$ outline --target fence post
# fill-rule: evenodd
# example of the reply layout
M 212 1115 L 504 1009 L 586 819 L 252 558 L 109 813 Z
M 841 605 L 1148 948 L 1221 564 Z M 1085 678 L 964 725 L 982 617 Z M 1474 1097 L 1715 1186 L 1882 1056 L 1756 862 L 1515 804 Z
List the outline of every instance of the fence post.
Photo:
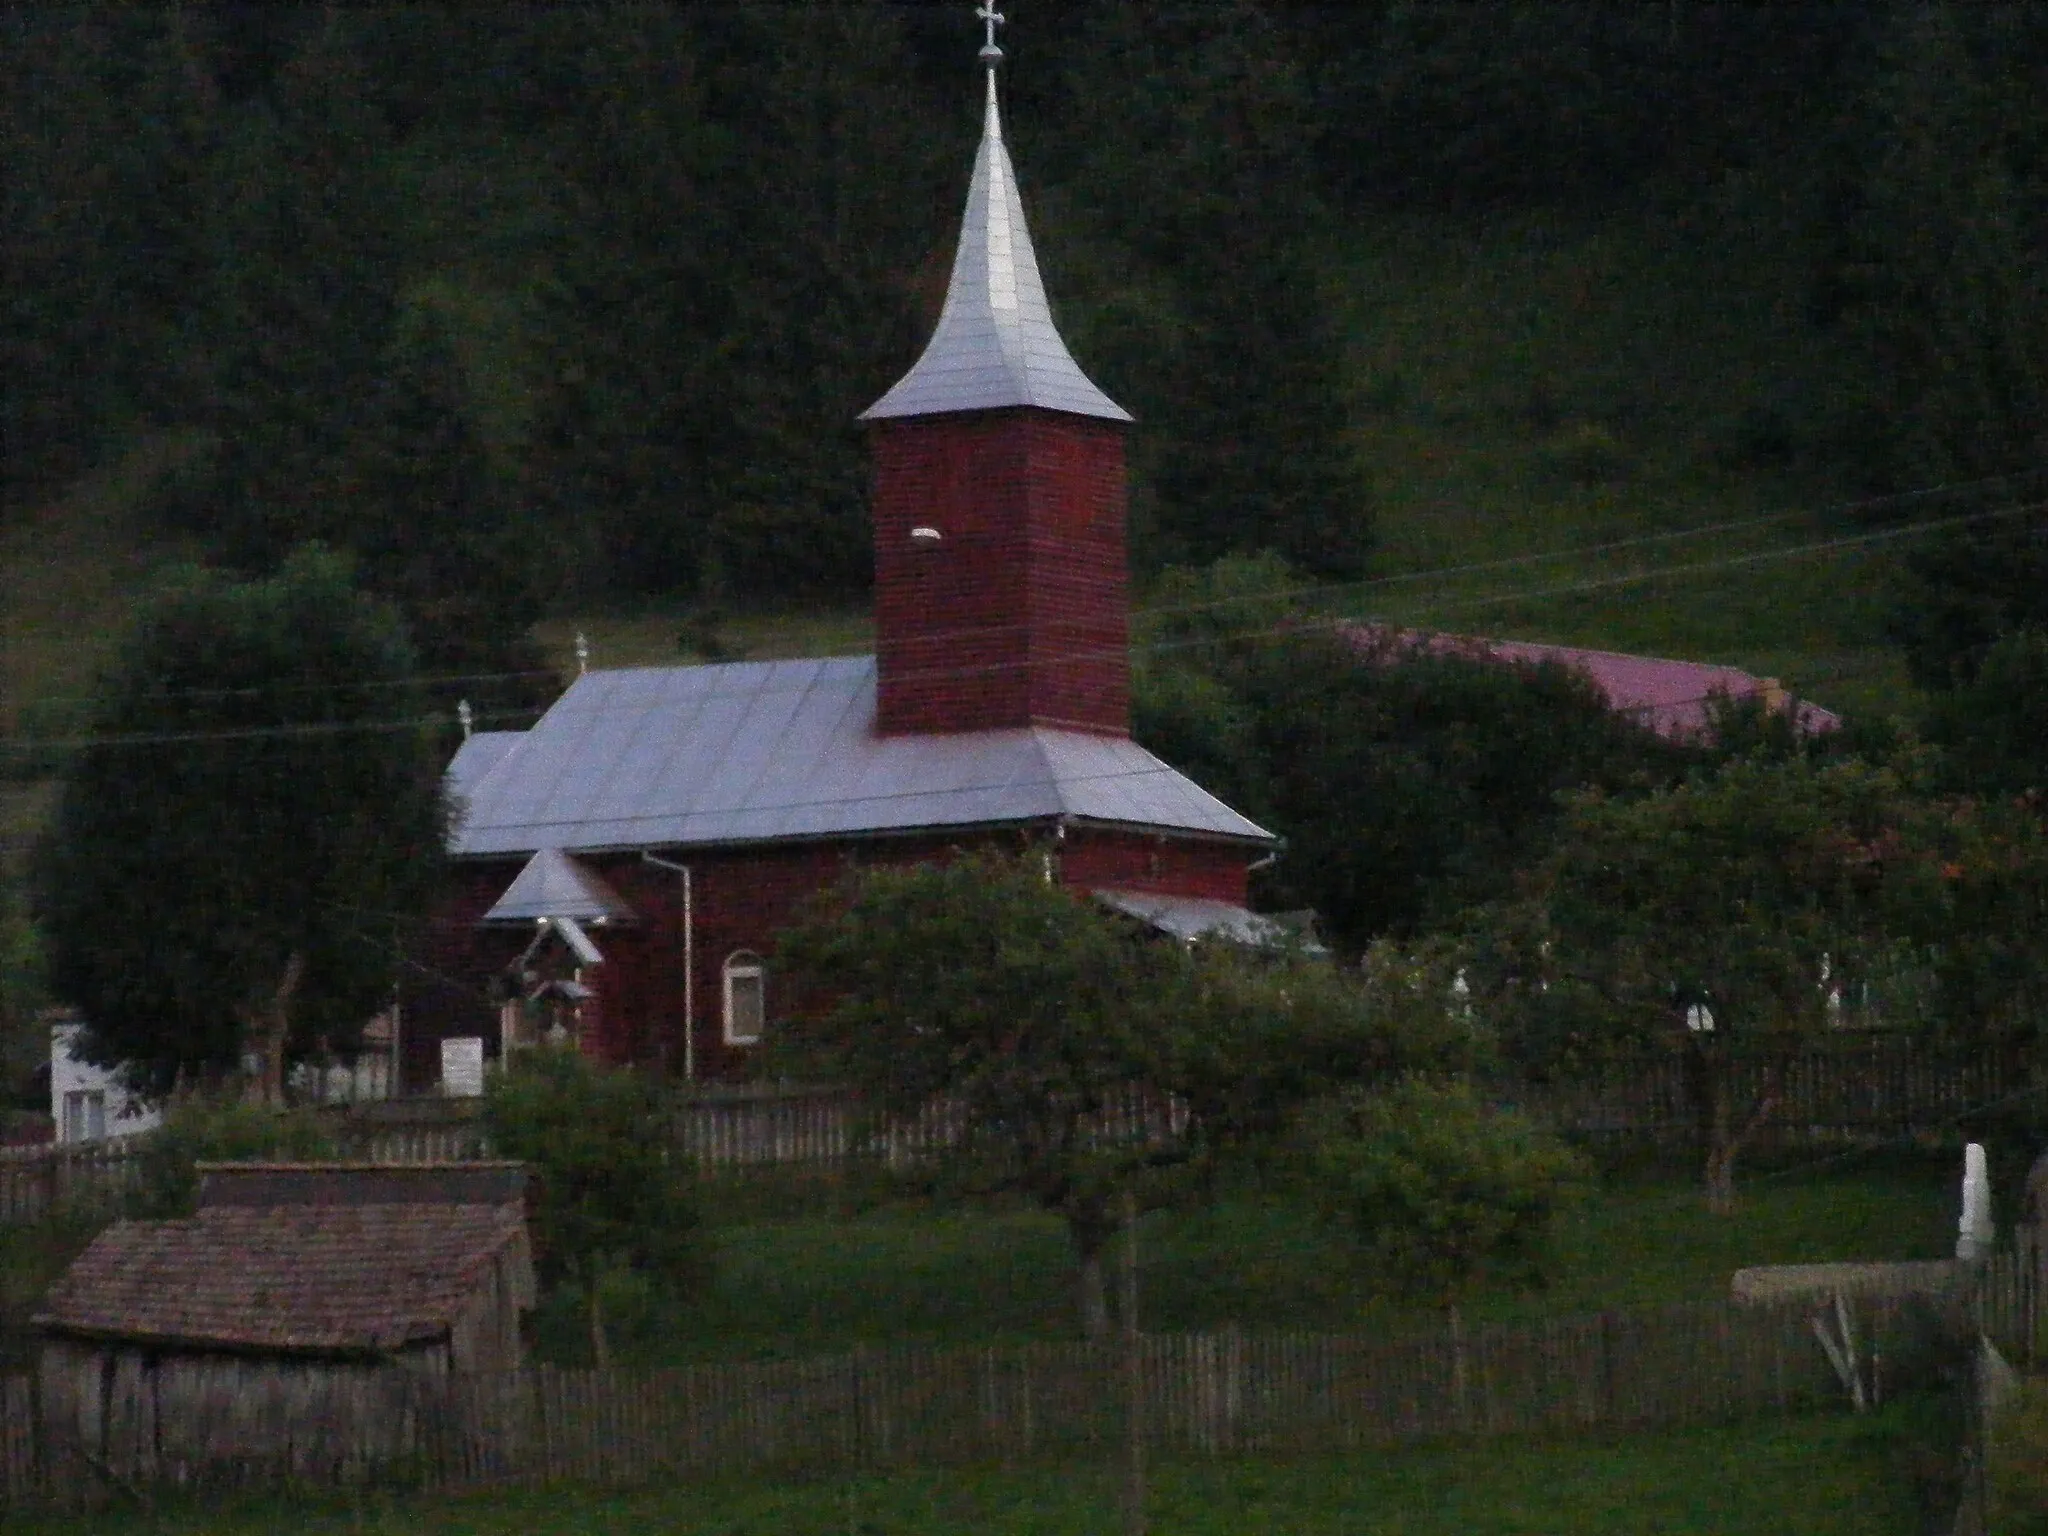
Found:
M 1602 1421 L 1611 1427 L 1618 1422 L 1619 1408 L 1617 1389 L 1617 1327 L 1615 1315 L 1611 1309 L 1602 1312 L 1599 1317 L 1599 1366 L 1601 1374 Z
M 1469 1433 L 1471 1421 L 1466 1346 L 1460 1311 L 1456 1303 L 1449 1307 L 1448 1321 L 1451 1356 L 1451 1378 L 1454 1425 L 1457 1433 Z

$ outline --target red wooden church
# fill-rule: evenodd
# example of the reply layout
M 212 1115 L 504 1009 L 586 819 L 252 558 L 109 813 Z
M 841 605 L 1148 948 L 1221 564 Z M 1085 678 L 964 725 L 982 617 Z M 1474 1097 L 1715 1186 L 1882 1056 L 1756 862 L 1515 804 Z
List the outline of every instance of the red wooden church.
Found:
M 972 845 L 1041 849 L 1054 878 L 1183 937 L 1219 929 L 1254 937 L 1264 926 L 1245 909 L 1247 871 L 1275 839 L 1130 740 L 1125 435 L 1132 418 L 1085 377 L 1054 328 L 1002 130 L 991 68 L 985 121 L 944 309 L 921 359 L 868 412 L 873 470 L 875 656 L 595 671 L 580 677 L 530 730 L 472 736 L 448 770 L 461 815 L 451 843 L 460 881 L 438 923 L 433 980 L 408 982 L 403 1077 L 413 1090 L 432 1085 L 444 1035 L 481 1035 L 493 1051 L 523 1031 L 571 1029 L 587 1052 L 700 1078 L 732 1076 L 775 1022 L 775 936 L 804 901 L 858 863 L 919 861 Z

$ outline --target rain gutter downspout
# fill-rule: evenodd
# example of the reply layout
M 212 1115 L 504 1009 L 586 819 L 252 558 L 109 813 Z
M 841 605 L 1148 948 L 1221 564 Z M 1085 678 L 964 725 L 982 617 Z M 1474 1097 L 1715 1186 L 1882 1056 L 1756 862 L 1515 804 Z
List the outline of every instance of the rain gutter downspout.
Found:
M 694 1009 L 695 970 L 694 953 L 693 877 L 690 866 L 670 861 L 643 850 L 640 855 L 643 862 L 681 877 L 684 986 L 684 1075 L 687 1082 L 695 1082 Z

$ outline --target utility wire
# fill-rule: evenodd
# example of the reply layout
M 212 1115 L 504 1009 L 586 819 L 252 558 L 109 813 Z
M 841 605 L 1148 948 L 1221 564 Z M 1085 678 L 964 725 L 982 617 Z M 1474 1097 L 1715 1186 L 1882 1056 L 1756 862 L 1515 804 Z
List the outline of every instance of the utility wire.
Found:
M 1657 532 L 1591 544 L 1570 546 L 1343 582 L 1310 584 L 1268 593 L 1229 596 L 1154 605 L 1133 612 L 1139 622 L 1236 606 L 1280 602 L 1315 602 L 1346 593 L 1360 594 L 1428 581 L 1441 581 L 1567 559 L 1603 555 L 1770 526 L 1805 517 L 1822 517 L 1955 495 L 2048 475 L 2048 466 L 1973 481 L 1948 483 L 1810 508 L 1789 508 L 1750 517 Z M 535 680 L 559 675 L 552 668 L 541 668 L 356 682 L 264 684 L 229 688 L 203 687 L 151 690 L 139 696 L 152 699 L 249 697 Z M 2039 509 L 2041 502 L 1950 518 L 1925 520 L 1834 542 L 1781 547 L 1746 558 L 1763 561 L 1777 553 L 1840 547 L 1844 544 L 1888 540 L 1924 531 Z M 932 632 L 931 640 L 951 642 L 1000 637 L 1022 631 L 1024 624 L 1010 622 Z M 1491 603 L 1582 590 L 1568 587 L 1450 601 Z M 1654 579 L 1657 574 L 1715 568 L 1709 564 L 1668 567 L 1599 581 Z M 104 701 L 104 694 L 49 696 L 40 702 L 52 705 L 91 705 Z
M 1438 606 L 1455 609 L 1497 606 L 1800 559 L 1816 554 L 1893 542 L 1937 529 L 2022 516 L 2048 508 L 2048 499 L 1749 553 L 1511 591 L 1440 599 Z M 80 750 L 99 745 L 134 745 L 416 729 L 455 723 L 450 715 L 434 714 L 389 721 L 348 721 L 37 739 L 7 745 L 11 751 Z M 1220 633 L 1144 642 L 1121 651 L 1105 649 L 1075 651 L 1059 658 L 1059 664 L 1071 665 L 1118 654 L 1162 654 L 1211 646 L 1219 643 L 1370 627 L 1372 621 L 1349 616 L 1295 619 Z M 810 690 L 816 678 L 811 675 L 783 685 L 697 689 L 688 696 L 692 705 L 728 698 L 765 698 Z M 1010 672 L 1027 663 L 1000 662 L 921 668 L 905 674 L 921 681 L 955 680 Z M 640 701 L 585 708 L 592 714 L 647 707 Z M 526 710 L 493 711 L 490 719 L 524 718 Z M 804 666 L 807 660 L 794 660 L 781 665 Z
M 743 808 L 741 813 L 752 816 L 836 806 L 879 803 L 903 799 L 988 793 L 1014 787 L 1014 779 L 953 785 L 940 790 L 917 789 L 783 801 Z M 1625 716 L 1645 716 L 1664 711 L 1707 705 L 1732 697 L 1723 689 L 1713 689 L 1703 693 L 1611 708 L 1613 713 Z M 248 732 L 224 735 L 203 733 L 180 736 L 140 733 L 132 737 L 98 738 L 91 745 L 148 745 L 174 741 L 204 741 L 276 734 L 271 728 L 253 728 Z M 1152 765 L 1064 776 L 1062 784 L 1095 783 L 1178 774 L 1176 770 L 1156 760 Z M 445 716 L 427 716 L 410 720 L 358 726 L 342 723 L 318 728 L 321 734 L 360 728 L 400 730 L 450 723 Z M 595 817 L 608 826 L 655 820 L 669 820 L 704 812 L 684 808 L 641 815 Z M 493 830 L 515 831 L 566 824 L 562 818 L 543 821 L 489 824 Z M 0 844 L 0 853 L 25 851 L 27 844 Z

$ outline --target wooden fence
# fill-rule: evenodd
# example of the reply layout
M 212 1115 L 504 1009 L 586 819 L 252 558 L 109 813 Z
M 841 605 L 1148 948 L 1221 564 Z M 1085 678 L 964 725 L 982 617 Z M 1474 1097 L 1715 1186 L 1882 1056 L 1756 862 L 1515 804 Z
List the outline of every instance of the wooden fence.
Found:
M 2048 1360 L 2048 1313 L 2044 1313 L 2044 1290 L 2048 1290 L 2048 1230 L 2023 1226 L 2016 1229 L 2016 1245 L 1985 1260 L 1971 1278 L 1970 1293 L 1973 1323 L 2011 1363 L 2032 1369 Z
M 1952 1129 L 1972 1112 L 2030 1087 L 2029 1064 L 2021 1052 L 1937 1053 L 1903 1037 L 1874 1036 L 1835 1042 L 1795 1058 L 1784 1070 L 1779 1105 L 1759 1140 L 1782 1145 L 1889 1140 Z M 834 1174 L 858 1167 L 904 1169 L 958 1146 L 972 1131 L 960 1105 L 937 1103 L 915 1123 L 878 1136 L 862 1129 L 857 1101 L 840 1089 L 773 1086 L 714 1089 L 676 1098 L 668 1130 L 672 1145 L 705 1175 L 749 1174 L 769 1167 Z M 1596 1082 L 1565 1085 L 1491 1084 L 1493 1098 L 1518 1105 L 1565 1131 L 1602 1139 L 1634 1139 L 1665 1146 L 1683 1145 L 1697 1133 L 1679 1058 L 1661 1055 L 1613 1067 Z M 0 1149 L 0 1224 L 29 1222 L 54 1209 L 92 1205 L 108 1209 L 137 1178 L 142 1136 L 72 1148 Z M 345 1156 L 400 1162 L 462 1161 L 489 1154 L 481 1125 L 472 1113 L 403 1120 L 355 1117 L 337 1109 L 335 1127 Z M 1094 1133 L 1106 1140 L 1168 1138 L 1184 1128 L 1173 1104 L 1135 1092 L 1100 1118 Z M 1745 1102 L 1759 1084 L 1763 1063 L 1736 1058 L 1737 1088 Z
M 207 1463 L 181 1462 L 178 1479 L 188 1487 L 307 1481 L 306 1446 L 321 1447 L 320 1472 L 333 1481 L 384 1481 L 436 1488 L 568 1480 L 609 1485 L 722 1474 L 1059 1461 L 1098 1457 L 1126 1440 L 1130 1412 L 1121 1342 L 976 1348 L 890 1347 L 804 1360 L 714 1363 L 646 1373 L 531 1369 L 512 1377 L 412 1383 L 418 1395 L 404 1443 L 392 1452 L 393 1415 L 366 1424 L 280 1422 L 260 1444 L 241 1438 Z M 1403 1337 L 1239 1332 L 1141 1338 L 1141 1436 L 1156 1454 L 1176 1457 L 1327 1452 L 1436 1439 L 1646 1428 L 1838 1406 L 1845 1398 L 1802 1309 L 1726 1303 L 1505 1326 L 1444 1325 Z M 31 1413 L 28 1380 L 1 1381 L 0 1505 L 86 1496 L 164 1476 L 162 1466 L 115 1466 Z M 362 1454 L 358 1444 L 385 1447 L 381 1466 Z M 1883 1315 L 1866 1311 L 1866 1330 L 1882 1327 Z
M 916 1123 L 879 1134 L 863 1129 L 857 1103 L 843 1089 L 772 1088 L 716 1092 L 677 1101 L 669 1122 L 670 1143 L 702 1174 L 744 1174 L 774 1167 L 831 1173 L 861 1166 L 903 1170 L 959 1145 L 970 1135 L 969 1119 L 959 1104 L 935 1103 Z M 26 1224 L 54 1211 L 112 1209 L 139 1178 L 146 1134 L 72 1147 L 10 1149 L 0 1155 L 0 1224 Z M 337 1115 L 332 1128 L 342 1156 L 372 1161 L 408 1163 L 462 1162 L 491 1155 L 482 1124 L 472 1113 L 440 1120 L 362 1121 Z M 1133 1094 L 1099 1118 L 1091 1133 L 1103 1140 L 1160 1140 L 1182 1129 L 1183 1122 L 1154 1096 Z
M 1729 1058 L 1735 1102 L 1742 1107 L 1758 1103 L 1767 1070 L 1778 1068 L 1777 1104 L 1756 1138 L 1761 1144 L 1790 1145 L 1898 1138 L 1953 1129 L 1972 1114 L 2037 1086 L 2028 1052 L 2017 1045 L 1966 1051 L 1929 1046 L 1908 1035 L 1845 1034 L 1781 1062 L 1736 1050 Z M 1496 1097 L 1519 1104 L 1559 1129 L 1594 1138 L 1639 1139 L 1665 1145 L 1682 1144 L 1697 1136 L 1698 1116 L 1688 1095 L 1684 1060 L 1676 1053 L 1658 1053 L 1611 1064 L 1587 1080 L 1553 1084 L 1498 1083 Z
M 0 1225 L 31 1223 L 55 1212 L 110 1210 L 139 1181 L 148 1133 L 144 1133 L 71 1146 L 0 1149 Z

